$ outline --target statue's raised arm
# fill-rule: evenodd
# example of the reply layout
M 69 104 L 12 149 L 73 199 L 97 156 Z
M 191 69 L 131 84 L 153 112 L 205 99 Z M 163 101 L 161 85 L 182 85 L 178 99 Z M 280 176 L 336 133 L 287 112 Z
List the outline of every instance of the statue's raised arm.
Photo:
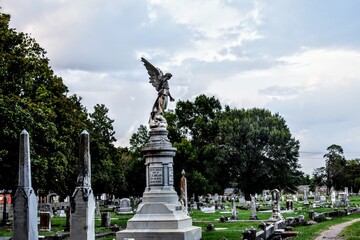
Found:
M 171 73 L 162 74 L 164 73 L 158 68 L 157 68 L 144 58 L 141 59 L 148 72 L 150 81 L 149 81 L 155 88 L 158 92 L 158 95 L 154 104 L 152 110 L 150 118 L 150 126 L 157 126 L 161 123 L 166 123 L 166 119 L 162 116 L 167 107 L 168 102 L 168 98 L 170 97 L 170 101 L 174 101 L 173 97 L 171 96 L 170 91 L 168 80 L 172 77 Z

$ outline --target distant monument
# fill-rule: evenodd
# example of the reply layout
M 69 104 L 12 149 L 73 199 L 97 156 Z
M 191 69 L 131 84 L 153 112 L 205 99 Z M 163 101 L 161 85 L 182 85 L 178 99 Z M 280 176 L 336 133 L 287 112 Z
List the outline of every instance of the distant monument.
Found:
M 283 218 L 280 211 L 281 211 L 280 206 L 280 191 L 277 189 L 275 189 L 271 191 L 272 201 L 272 214 L 269 220 L 270 221 L 275 221 L 282 220 Z
M 91 169 L 90 146 L 90 137 L 88 132 L 84 130 L 81 134 L 80 139 L 80 147 L 78 165 L 78 172 L 77 185 L 71 199 L 70 231 L 70 240 L 95 240 L 95 200 L 91 186 Z
M 139 205 L 136 214 L 128 221 L 126 230 L 117 232 L 116 237 L 117 240 L 131 239 L 139 239 L 143 240 L 158 239 L 197 240 L 201 239 L 201 228 L 192 226 L 192 219 L 187 215 L 178 199 L 178 196 L 173 186 L 173 160 L 176 150 L 171 144 L 168 138 L 167 123 L 163 115 L 167 107 L 168 97 L 172 101 L 174 100 L 170 94 L 168 80 L 173 76 L 169 73 L 163 74 L 161 70 L 155 67 L 145 59 L 141 58 L 150 76 L 150 83 L 158 90 L 158 95 L 156 99 L 151 112 L 149 121 L 150 129 L 150 138 L 142 152 L 145 158 L 146 172 L 146 186 L 141 203 Z
M 250 195 L 251 197 L 250 210 L 251 214 L 250 216 L 250 220 L 258 220 L 258 218 L 256 212 L 256 197 L 252 195 Z
M 19 160 L 19 172 L 18 187 L 15 194 L 14 199 L 14 213 L 13 240 L 31 240 L 38 239 L 37 210 L 37 199 L 34 191 L 32 187 L 31 175 L 30 152 L 29 133 L 25 130 L 23 130 L 20 135 Z

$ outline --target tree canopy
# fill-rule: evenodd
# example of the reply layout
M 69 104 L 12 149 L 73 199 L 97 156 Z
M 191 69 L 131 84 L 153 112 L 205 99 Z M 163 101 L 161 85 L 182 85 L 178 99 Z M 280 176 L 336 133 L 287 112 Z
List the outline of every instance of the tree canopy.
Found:
M 293 138 L 283 118 L 278 114 L 272 114 L 269 110 L 253 108 L 255 109 L 228 110 L 222 113 L 219 117 L 219 133 L 217 137 L 218 153 L 216 159 L 229 170 L 229 175 L 232 183 L 246 194 L 250 194 L 258 192 L 264 189 L 270 189 L 277 188 L 287 190 L 295 190 L 302 174 L 299 170 L 300 166 L 298 163 L 299 149 L 299 142 Z
M 74 185 L 70 180 L 74 178 L 76 162 L 75 146 L 81 131 L 86 128 L 87 118 L 86 110 L 82 105 L 78 96 L 74 95 L 68 96 L 68 89 L 63 83 L 62 79 L 54 74 L 45 55 L 46 53 L 33 38 L 26 34 L 17 32 L 9 27 L 10 15 L 0 13 L 0 122 L 1 129 L 0 134 L 0 157 L 2 161 L 2 166 L 0 172 L 0 180 L 4 188 L 14 188 L 17 178 L 12 176 L 17 176 L 18 162 L 18 136 L 24 128 L 30 133 L 33 183 L 39 189 L 50 190 L 60 193 L 68 192 Z
M 30 135 L 32 174 L 33 188 L 45 193 L 51 191 L 64 196 L 71 194 L 75 186 L 77 174 L 78 148 L 80 132 L 87 129 L 91 137 L 91 151 L 92 159 L 93 187 L 96 194 L 104 192 L 115 194 L 121 194 L 124 178 L 122 166 L 123 158 L 127 157 L 126 152 L 114 146 L 115 139 L 112 125 L 114 121 L 107 116 L 109 110 L 102 104 L 97 104 L 94 108 L 94 112 L 89 114 L 81 102 L 81 97 L 74 95 L 69 95 L 68 89 L 64 84 L 62 78 L 55 75 L 49 64 L 49 60 L 46 56 L 46 52 L 35 40 L 25 33 L 19 33 L 9 27 L 10 15 L 0 12 L 0 150 L 0 180 L 1 188 L 12 189 L 16 187 L 17 183 L 19 147 L 19 133 L 25 128 Z
M 329 195 L 332 189 L 339 190 L 343 190 L 345 187 L 352 188 L 353 192 L 358 192 L 360 188 L 360 159 L 354 159 L 346 160 L 343 149 L 340 145 L 332 144 L 327 149 L 328 152 L 323 156 L 325 161 L 325 165 L 326 166 L 314 169 L 312 183 L 312 187 L 325 185 L 327 189 L 327 194 Z
M 299 171 L 300 167 L 298 162 L 299 142 L 293 138 L 285 121 L 279 114 L 273 114 L 269 111 L 264 109 L 231 109 L 227 105 L 223 111 L 220 102 L 216 98 L 200 95 L 193 101 L 178 101 L 175 111 L 170 111 L 165 114 L 168 123 L 169 137 L 177 149 L 174 159 L 175 179 L 180 179 L 180 173 L 183 168 L 187 172 L 189 195 L 194 193 L 201 194 L 218 192 L 222 193 L 226 187 L 233 187 L 240 188 L 248 197 L 250 193 L 258 192 L 267 188 L 278 188 L 290 190 L 294 190 L 297 184 L 302 181 L 303 173 Z

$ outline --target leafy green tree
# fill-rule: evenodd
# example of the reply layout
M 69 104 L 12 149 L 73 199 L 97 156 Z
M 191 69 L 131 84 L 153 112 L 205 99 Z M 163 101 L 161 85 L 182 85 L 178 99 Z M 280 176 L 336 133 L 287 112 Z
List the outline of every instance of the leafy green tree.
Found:
M 325 161 L 325 168 L 327 192 L 328 195 L 330 195 L 332 186 L 336 189 L 340 189 L 340 188 L 344 187 L 342 183 L 343 183 L 346 164 L 346 160 L 344 156 L 343 150 L 341 146 L 334 144 L 327 148 L 328 152 L 324 155 Z
M 14 188 L 17 184 L 18 164 L 18 136 L 24 128 L 30 133 L 33 182 L 33 187 L 47 192 L 51 190 L 60 194 L 69 194 L 73 190 L 76 177 L 77 157 L 76 148 L 81 130 L 87 127 L 87 112 L 76 95 L 68 96 L 68 89 L 63 83 L 62 79 L 54 74 L 45 55 L 46 53 L 33 38 L 24 33 L 19 33 L 9 27 L 10 15 L 0 12 L 0 145 L 0 157 L 1 161 L 0 176 L 0 181 L 3 188 Z
M 326 185 L 326 178 L 327 180 L 326 173 L 326 169 L 325 167 L 322 167 L 314 169 L 312 179 L 311 177 L 310 189 L 311 191 L 315 191 L 317 186 L 321 186 Z
M 245 193 L 246 197 L 267 188 L 271 189 L 275 188 L 291 190 L 295 190 L 302 174 L 299 170 L 300 166 L 298 163 L 299 146 L 299 142 L 293 138 L 283 118 L 278 114 L 272 114 L 269 110 L 253 108 L 255 109 L 228 110 L 222 113 L 219 117 L 219 133 L 217 137 L 218 147 L 218 152 L 217 159 L 223 169 L 227 169 L 223 174 L 229 174 L 234 185 Z
M 108 116 L 109 109 L 103 104 L 96 104 L 94 107 L 94 112 L 89 114 L 89 121 L 91 140 L 91 149 L 92 171 L 92 187 L 95 194 L 99 195 L 103 193 L 112 194 L 119 194 L 117 185 L 121 185 L 121 181 L 124 181 L 124 176 L 120 170 L 123 166 L 118 162 L 121 157 L 118 151 L 114 145 L 116 141 L 113 125 L 114 120 L 110 119 Z
M 177 149 L 177 152 L 174 158 L 174 179 L 180 179 L 182 168 L 186 171 L 188 177 L 189 195 L 195 194 L 205 194 L 211 192 L 221 192 L 224 187 L 225 177 L 218 175 L 222 172 L 216 166 L 219 164 L 215 161 L 216 151 L 215 140 L 218 130 L 218 125 L 215 118 L 222 108 L 220 103 L 215 97 L 208 97 L 204 95 L 200 95 L 193 101 L 178 101 L 176 107 L 175 112 L 167 112 L 165 116 L 168 122 L 169 138 Z M 175 188 L 179 190 L 179 181 L 175 181 Z M 200 184 L 198 181 L 204 182 L 205 178 L 210 184 Z
M 128 154 L 128 160 L 126 164 L 126 170 L 127 190 L 129 195 L 137 196 L 141 196 L 145 188 L 146 178 L 145 160 L 140 151 L 144 148 L 150 137 L 148 128 L 141 124 L 137 131 L 131 136 L 130 141 L 130 150 Z
M 345 176 L 342 182 L 344 186 L 346 186 L 352 189 L 354 193 L 358 193 L 360 189 L 360 159 L 350 159 L 352 160 L 347 160 L 345 168 L 344 172 L 343 170 Z

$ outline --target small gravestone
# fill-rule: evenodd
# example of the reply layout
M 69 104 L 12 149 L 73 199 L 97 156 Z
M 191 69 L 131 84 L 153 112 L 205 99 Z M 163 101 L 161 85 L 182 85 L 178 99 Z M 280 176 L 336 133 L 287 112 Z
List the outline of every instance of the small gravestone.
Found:
M 204 213 L 215 213 L 215 206 L 208 206 L 210 207 L 206 206 L 202 206 L 204 207 L 201 207 L 201 211 Z
M 39 230 L 42 231 L 51 231 L 51 213 L 49 212 L 40 212 L 40 223 Z
M 246 201 L 244 197 L 240 197 L 242 198 L 239 198 L 239 206 L 242 207 L 246 207 L 247 205 Z
M 104 227 L 109 227 L 111 223 L 111 217 L 110 212 L 101 212 L 101 226 Z
M 65 218 L 66 216 L 65 210 L 64 209 L 60 209 L 57 214 L 58 214 L 58 217 Z
M 320 202 L 320 197 L 319 193 L 315 193 L 314 200 L 314 201 L 319 202 Z
M 130 199 L 128 198 L 124 198 L 120 199 L 120 204 L 119 204 L 120 206 L 116 212 L 118 214 L 133 214 L 132 209 L 130 205 Z

